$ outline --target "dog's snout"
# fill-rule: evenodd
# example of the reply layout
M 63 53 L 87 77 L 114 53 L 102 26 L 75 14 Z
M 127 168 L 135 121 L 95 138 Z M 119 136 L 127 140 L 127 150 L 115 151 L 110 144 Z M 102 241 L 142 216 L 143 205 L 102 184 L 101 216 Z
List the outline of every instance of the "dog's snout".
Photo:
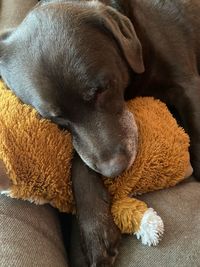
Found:
M 95 116 L 95 125 L 98 118 L 98 125 L 100 128 L 90 127 L 94 124 L 80 127 L 75 127 L 75 136 L 73 136 L 73 145 L 76 151 L 77 151 L 81 158 L 90 168 L 104 176 L 114 178 L 122 174 L 126 170 L 130 168 L 133 163 L 135 159 L 137 154 L 138 140 L 138 131 L 136 123 L 134 117 L 132 113 L 125 109 L 122 115 L 118 117 L 114 116 L 107 117 L 108 115 L 106 114 Z
M 114 177 L 119 175 L 129 167 L 129 164 L 130 162 L 128 158 L 125 154 L 117 154 L 112 158 L 108 160 L 102 162 L 98 164 L 97 168 L 100 173 L 107 177 Z

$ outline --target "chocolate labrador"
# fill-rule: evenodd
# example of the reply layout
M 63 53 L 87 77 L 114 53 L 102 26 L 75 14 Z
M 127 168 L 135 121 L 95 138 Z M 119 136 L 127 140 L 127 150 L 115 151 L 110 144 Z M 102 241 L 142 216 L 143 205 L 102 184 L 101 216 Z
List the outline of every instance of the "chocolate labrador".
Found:
M 136 129 L 132 123 L 133 118 L 125 107 L 125 100 L 140 95 L 144 96 L 149 95 L 160 99 L 166 103 L 177 115 L 182 125 L 190 135 L 191 141 L 191 160 L 196 178 L 200 180 L 200 80 L 199 76 L 200 68 L 200 0 L 126 0 L 82 1 L 51 0 L 40 2 L 17 28 L 1 35 L 0 47 L 0 74 L 8 85 L 22 101 L 33 106 L 43 116 L 69 130 L 73 137 L 73 144 L 77 153 L 74 158 L 72 173 L 73 188 L 77 207 L 77 214 L 84 252 L 89 266 L 110 266 L 115 260 L 120 233 L 112 220 L 109 208 L 110 200 L 101 180 L 101 175 L 113 177 L 119 174 L 130 166 L 134 160 L 137 143 Z

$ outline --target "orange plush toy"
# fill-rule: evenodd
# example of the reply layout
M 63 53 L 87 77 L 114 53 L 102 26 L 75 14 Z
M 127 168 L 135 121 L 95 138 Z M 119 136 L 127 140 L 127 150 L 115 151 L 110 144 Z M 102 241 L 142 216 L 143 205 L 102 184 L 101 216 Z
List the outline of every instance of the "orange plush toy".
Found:
M 136 158 L 130 169 L 120 176 L 114 179 L 104 178 L 105 183 L 112 197 L 112 206 L 111 210 L 115 222 L 123 233 L 132 233 L 136 234 L 137 238 L 141 238 L 143 244 L 156 245 L 163 233 L 164 229 L 163 222 L 153 209 L 147 207 L 146 203 L 138 200 L 135 196 L 144 193 L 173 186 L 192 174 L 192 170 L 189 158 L 189 138 L 182 128 L 178 126 L 175 120 L 163 103 L 150 97 L 132 99 L 127 104 L 129 109 L 134 115 L 135 121 L 138 128 L 138 149 Z M 7 194 L 11 197 L 31 201 L 37 204 L 49 203 L 63 212 L 74 212 L 74 205 L 70 178 L 71 172 L 71 160 L 73 156 L 73 149 L 71 143 L 71 137 L 68 132 L 59 130 L 57 126 L 49 121 L 38 117 L 37 112 L 30 107 L 22 103 L 13 95 L 11 91 L 6 89 L 4 84 L 0 81 L 0 159 L 1 159 L 10 179 L 5 189 L 5 180 L 0 176 L 0 187 L 1 193 Z

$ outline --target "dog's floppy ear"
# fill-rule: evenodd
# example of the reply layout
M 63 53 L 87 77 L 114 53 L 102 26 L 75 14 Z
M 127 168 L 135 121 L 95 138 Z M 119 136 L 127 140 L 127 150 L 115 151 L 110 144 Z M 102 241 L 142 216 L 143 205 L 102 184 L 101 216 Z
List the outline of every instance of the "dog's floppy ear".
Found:
M 114 38 L 117 42 L 126 60 L 134 72 L 139 73 L 143 73 L 144 71 L 144 66 L 142 52 L 142 47 L 140 42 L 137 36 L 133 26 L 130 20 L 125 16 L 111 7 L 107 6 L 103 8 L 103 12 L 102 21 L 104 27 L 112 34 Z

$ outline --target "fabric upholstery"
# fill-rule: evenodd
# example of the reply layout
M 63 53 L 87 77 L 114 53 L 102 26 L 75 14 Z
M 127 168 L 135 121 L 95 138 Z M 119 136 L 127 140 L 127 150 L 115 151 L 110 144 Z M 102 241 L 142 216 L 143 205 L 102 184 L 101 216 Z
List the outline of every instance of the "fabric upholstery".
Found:
M 3 31 L 7 29 L 8 28 L 12 28 L 17 26 L 22 20 L 25 16 L 28 11 L 37 4 L 38 1 L 36 0 L 0 0 L 0 31 Z M 19 6 L 21 7 L 19 10 Z
M 48 205 L 38 206 L 32 204 L 25 201 L 14 200 L 0 195 L 0 267 L 68 267 L 67 258 L 63 243 L 62 237 L 56 211 Z

